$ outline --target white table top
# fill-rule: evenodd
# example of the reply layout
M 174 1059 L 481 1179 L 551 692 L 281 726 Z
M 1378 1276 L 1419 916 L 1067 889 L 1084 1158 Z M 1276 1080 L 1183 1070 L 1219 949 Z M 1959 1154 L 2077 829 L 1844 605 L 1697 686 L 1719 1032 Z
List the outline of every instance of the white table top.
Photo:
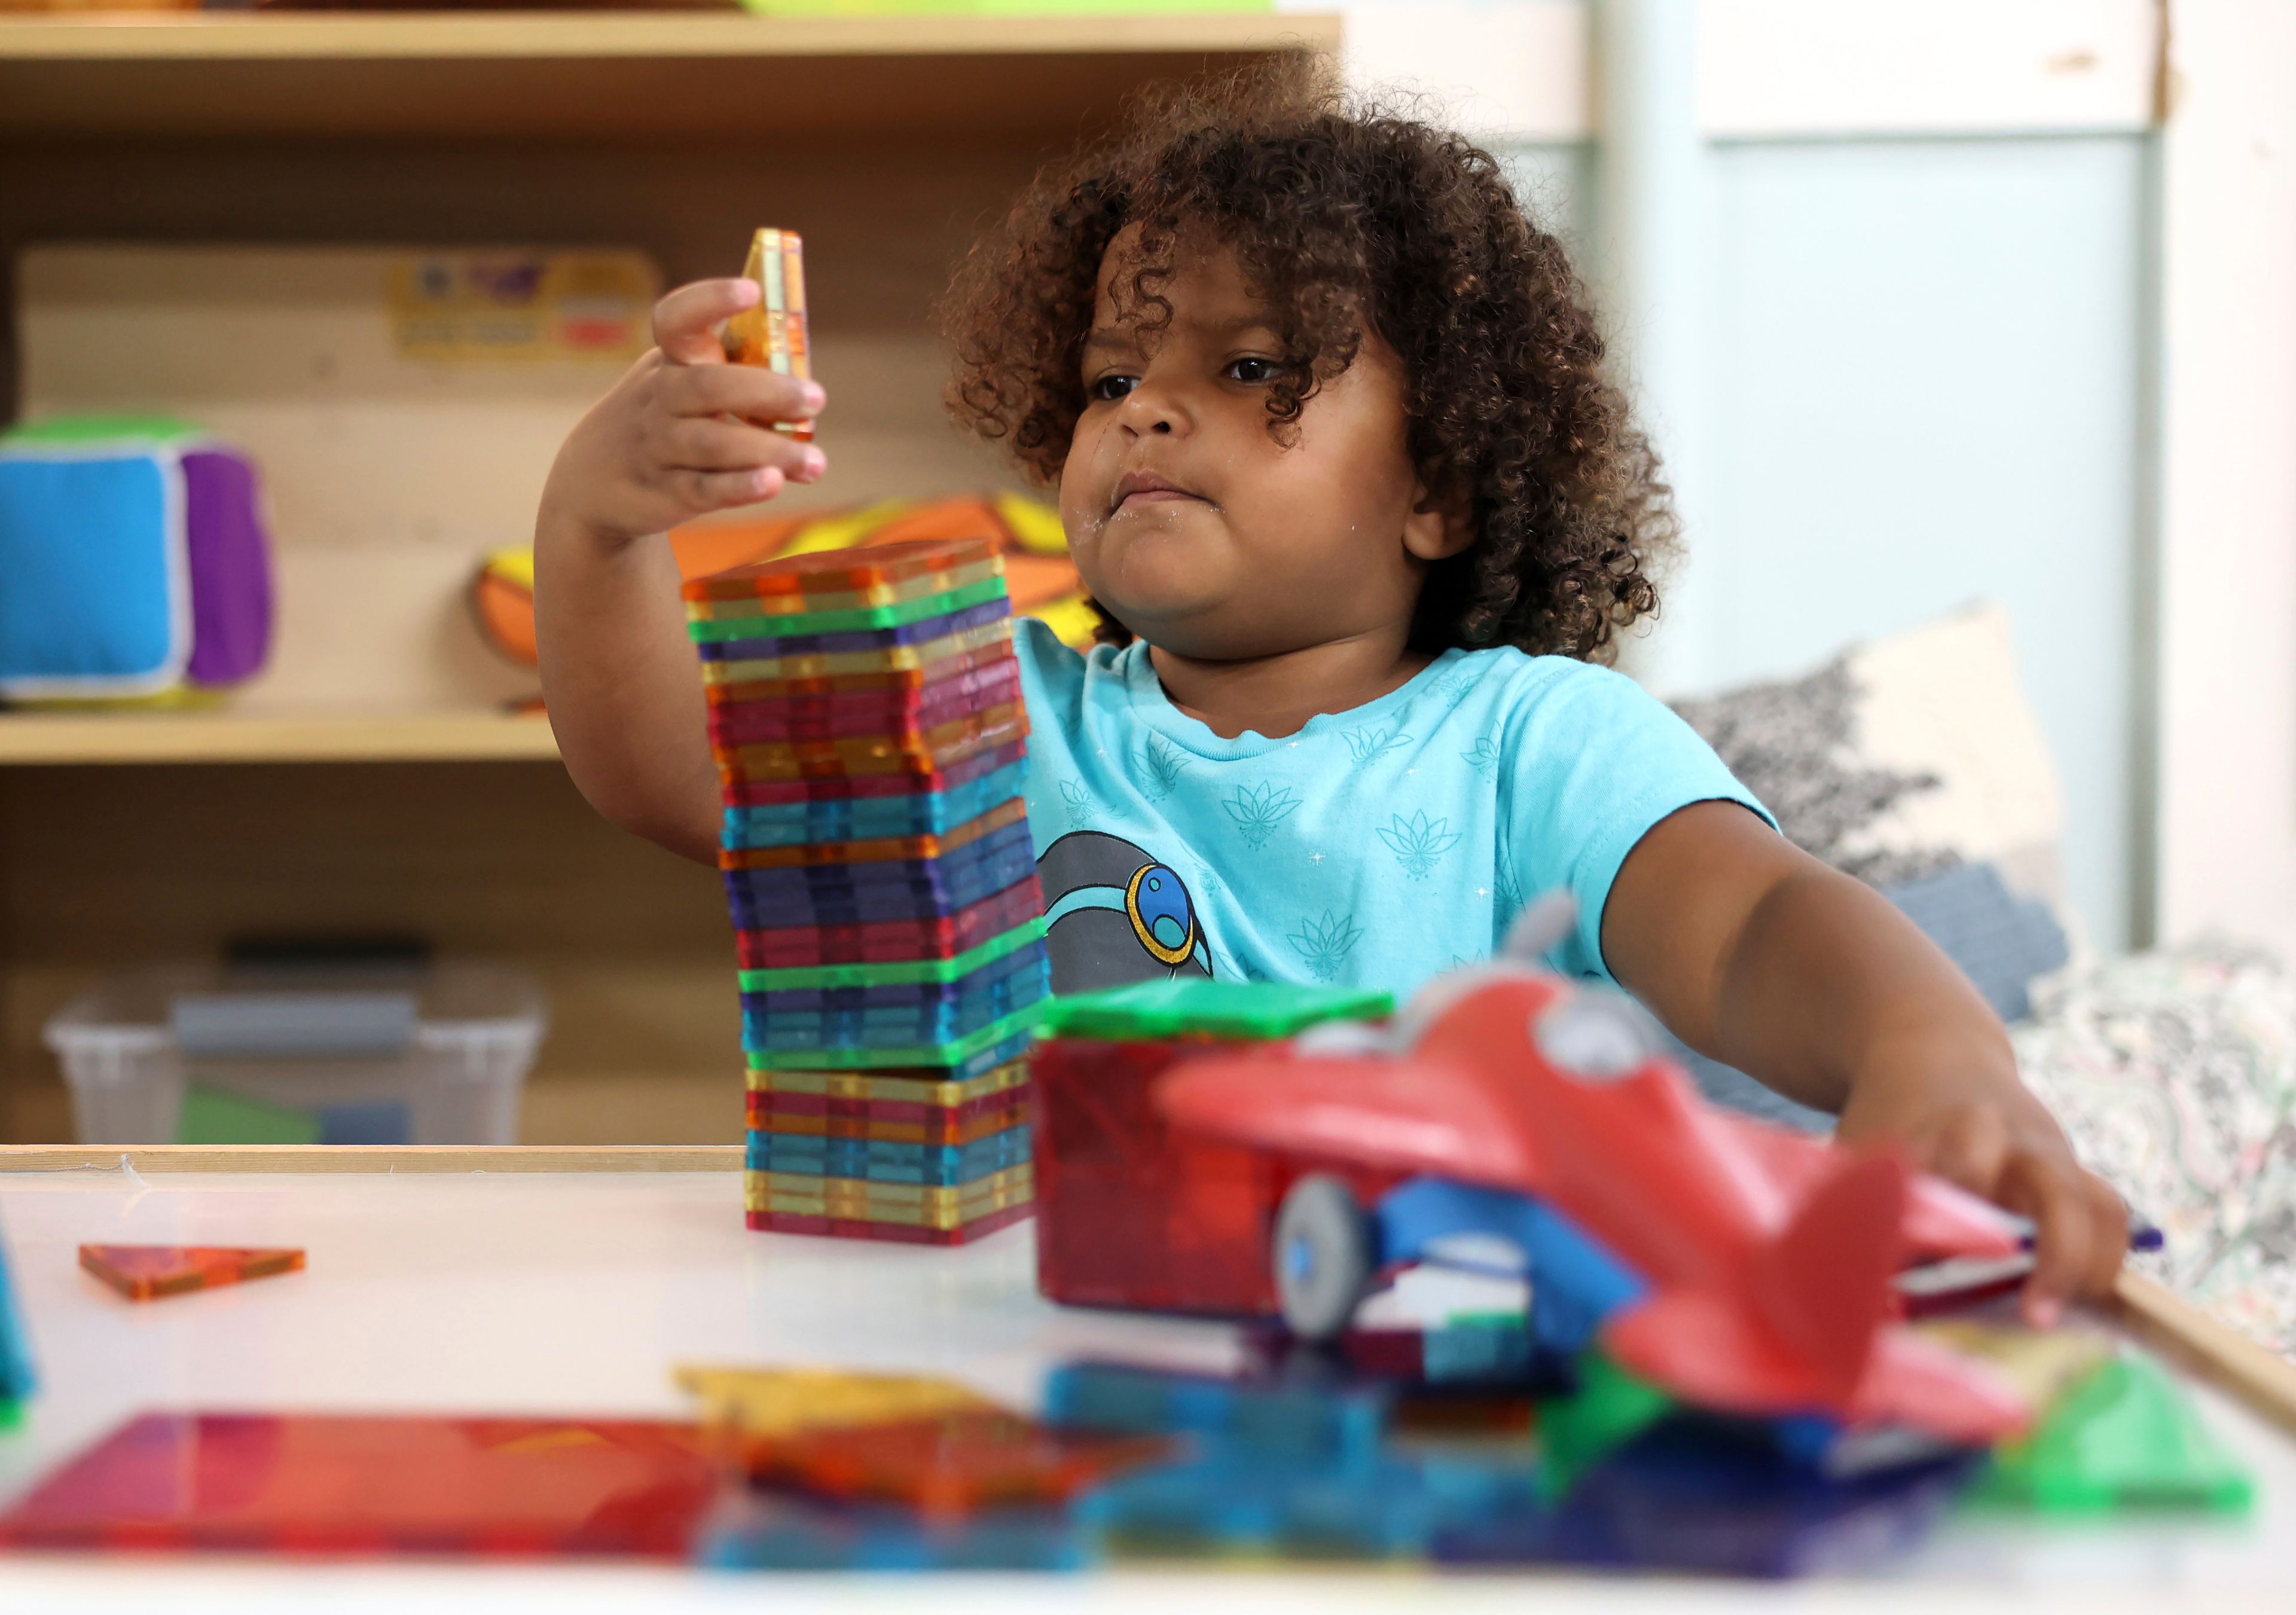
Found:
M 1054 1308 L 1034 1292 L 1032 1231 L 1026 1224 L 955 1250 L 750 1234 L 742 1227 L 734 1173 L 162 1175 L 116 1170 L 0 1173 L 0 1225 L 43 1383 L 20 1432 L 0 1437 L 0 1503 L 133 1413 L 151 1408 L 677 1416 L 690 1410 L 669 1377 L 675 1363 L 813 1364 L 950 1374 L 1013 1404 L 1034 1406 L 1045 1372 L 1062 1359 L 1097 1354 L 1220 1373 L 1241 1360 L 1235 1330 L 1218 1323 Z M 2245 1524 L 2130 1521 L 2060 1528 L 1954 1521 L 1888 1581 L 1804 1585 L 1794 1597 L 1869 1608 L 1912 1599 L 1935 1577 L 1957 1582 L 1956 1608 L 2038 1585 L 2081 1588 L 2083 1608 L 2160 1606 L 2161 1589 L 2210 1590 L 2212 1609 L 2245 1593 L 2284 1611 L 2296 1608 L 2296 1445 L 2223 1399 L 2202 1393 L 2213 1424 L 2259 1473 L 2260 1505 Z M 308 1566 L 210 1560 L 94 1561 L 35 1555 L 0 1559 L 0 1610 L 221 1609 L 358 1608 L 344 1597 L 494 1611 L 547 1601 L 554 1615 L 640 1595 L 646 1607 L 705 1610 L 766 1595 L 755 1578 L 606 1567 Z M 1513 1578 L 1317 1572 L 1226 1578 L 1168 1570 L 1065 1578 L 941 1578 L 930 1585 L 936 1606 L 1102 1603 L 1168 1610 L 1184 1602 L 1288 1608 L 1295 1593 L 1329 1610 L 1372 1597 L 1519 1605 L 1525 1583 Z M 152 1303 L 128 1304 L 76 1267 L 82 1242 L 303 1246 L 308 1272 Z M 1726 1606 L 1781 1596 L 1776 1588 L 1538 1577 L 1540 1597 Z M 790 1578 L 775 1584 L 775 1604 L 917 1602 L 917 1580 Z

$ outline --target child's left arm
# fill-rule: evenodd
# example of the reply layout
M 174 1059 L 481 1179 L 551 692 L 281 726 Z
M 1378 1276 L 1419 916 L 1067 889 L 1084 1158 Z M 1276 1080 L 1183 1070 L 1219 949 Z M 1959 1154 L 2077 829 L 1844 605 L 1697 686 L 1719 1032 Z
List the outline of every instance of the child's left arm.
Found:
M 1839 1112 L 1841 1137 L 1898 1139 L 1923 1166 L 2036 1220 L 2038 1266 L 2026 1291 L 2028 1316 L 2038 1324 L 2053 1321 L 2067 1296 L 2108 1292 L 2127 1245 L 2126 1211 L 2112 1188 L 2079 1167 L 2060 1127 L 2020 1081 L 2001 1022 L 1950 961 L 1879 893 L 1809 857 L 1737 804 L 1713 800 L 1682 808 L 1649 832 L 1620 867 L 1602 918 L 1601 941 L 1610 970 L 1693 1048 L 1742 1070 L 1802 1103 Z

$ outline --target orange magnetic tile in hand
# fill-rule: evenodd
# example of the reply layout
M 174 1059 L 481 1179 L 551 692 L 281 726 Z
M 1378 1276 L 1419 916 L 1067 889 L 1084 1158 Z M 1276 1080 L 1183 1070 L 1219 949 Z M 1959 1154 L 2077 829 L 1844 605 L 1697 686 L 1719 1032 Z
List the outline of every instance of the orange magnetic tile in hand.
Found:
M 300 1270 L 305 1267 L 305 1252 L 299 1249 L 268 1249 L 105 1244 L 83 1244 L 78 1248 L 79 1266 L 132 1300 L 144 1300 Z
M 892 860 L 910 860 L 943 857 L 996 831 L 1022 820 L 1026 815 L 1026 800 L 1016 796 L 980 816 L 942 832 L 837 842 L 806 843 L 768 848 L 721 848 L 718 858 L 721 870 L 769 869 Z
M 1161 1439 L 1082 1437 L 1056 1431 L 1030 1419 L 1004 1412 L 968 1411 L 907 1421 L 850 1428 L 807 1431 L 750 1444 L 747 1453 L 753 1476 L 838 1498 L 875 1497 L 903 1501 L 930 1514 L 961 1514 L 990 1504 L 1062 1501 L 1113 1472 L 1155 1460 L 1169 1450 Z

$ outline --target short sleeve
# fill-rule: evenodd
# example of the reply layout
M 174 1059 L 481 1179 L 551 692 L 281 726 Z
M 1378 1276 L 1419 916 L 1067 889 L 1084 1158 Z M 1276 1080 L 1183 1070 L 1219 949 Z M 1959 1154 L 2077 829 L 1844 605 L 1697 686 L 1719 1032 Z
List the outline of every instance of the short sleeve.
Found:
M 1569 974 L 1611 979 L 1599 940 L 1611 883 L 1628 854 L 1654 825 L 1685 807 L 1705 800 L 1734 800 L 1775 828 L 1775 821 L 1702 738 L 1669 708 L 1621 674 L 1551 656 L 1529 661 L 1504 726 L 1498 860 L 1502 896 L 1514 909 L 1551 890 L 1568 889 L 1578 902 L 1577 933 L 1555 950 L 1553 963 Z

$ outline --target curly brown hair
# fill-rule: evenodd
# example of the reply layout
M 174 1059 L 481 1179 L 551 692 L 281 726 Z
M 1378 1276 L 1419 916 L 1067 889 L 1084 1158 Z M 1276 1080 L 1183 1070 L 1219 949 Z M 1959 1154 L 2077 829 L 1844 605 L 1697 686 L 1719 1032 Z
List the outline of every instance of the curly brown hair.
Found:
M 1672 550 L 1677 526 L 1654 453 L 1604 367 L 1604 346 L 1589 299 L 1557 238 L 1531 221 L 1493 155 L 1454 132 L 1341 92 L 1323 66 L 1301 59 L 1143 98 L 1119 133 L 1046 168 L 961 266 L 943 311 L 957 365 L 946 399 L 957 422 L 1005 448 L 1038 485 L 1054 485 L 1086 400 L 1079 365 L 1104 256 L 1121 230 L 1138 225 L 1117 286 L 1127 313 L 1152 330 L 1171 312 L 1159 294 L 1184 234 L 1202 229 L 1231 250 L 1252 292 L 1266 302 L 1292 365 L 1269 389 L 1269 431 L 1287 442 L 1308 398 L 1355 359 L 1366 324 L 1399 355 L 1406 379 L 1409 451 L 1427 488 L 1472 527 L 1472 545 L 1430 568 L 1413 622 L 1412 645 L 1424 651 L 1502 645 L 1607 662 L 1618 631 L 1657 608 L 1653 566 Z M 1103 639 L 1131 637 L 1103 614 Z

